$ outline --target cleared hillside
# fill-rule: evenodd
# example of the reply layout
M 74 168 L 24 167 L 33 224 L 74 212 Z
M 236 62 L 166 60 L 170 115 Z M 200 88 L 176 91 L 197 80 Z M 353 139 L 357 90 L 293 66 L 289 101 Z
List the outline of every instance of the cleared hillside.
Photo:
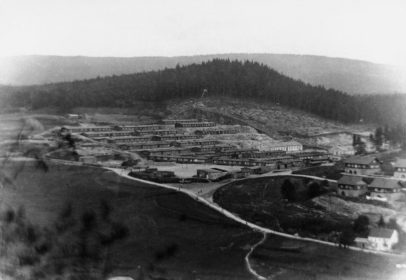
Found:
M 363 132 L 371 130 L 374 127 L 361 124 L 353 125 L 348 125 L 319 117 L 301 110 L 293 109 L 270 102 L 259 102 L 233 99 L 231 98 L 220 98 L 207 97 L 205 98 L 197 99 L 180 102 L 173 101 L 168 104 L 167 108 L 171 113 L 170 118 L 195 118 L 203 117 L 221 123 L 229 124 L 238 123 L 251 126 L 277 139 L 281 139 L 285 137 L 306 138 L 328 133 L 350 132 L 357 133 Z
M 170 68 L 180 65 L 185 65 L 207 61 L 217 58 L 227 59 L 236 59 L 241 61 L 248 60 L 262 63 L 290 77 L 315 85 L 320 85 L 350 93 L 358 93 L 362 94 L 406 92 L 406 74 L 395 66 L 379 64 L 357 60 L 307 55 L 267 54 L 216 54 L 210 55 L 167 57 L 93 57 L 77 56 L 73 57 L 67 56 L 20 56 L 4 58 L 0 58 L 0 84 L 21 85 L 51 83 L 87 79 L 106 76 L 126 74 Z

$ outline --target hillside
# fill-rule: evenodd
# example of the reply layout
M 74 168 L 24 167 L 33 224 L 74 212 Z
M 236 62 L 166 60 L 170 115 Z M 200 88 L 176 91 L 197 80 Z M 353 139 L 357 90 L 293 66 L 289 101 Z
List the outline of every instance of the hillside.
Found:
M 393 66 L 350 59 L 305 55 L 269 54 L 218 54 L 214 55 L 183 56 L 175 57 L 93 57 L 77 56 L 73 57 L 53 56 L 21 56 L 0 58 L 0 84 L 21 85 L 51 83 L 87 79 L 106 76 L 126 74 L 172 68 L 178 64 L 185 65 L 207 61 L 217 58 L 223 58 L 236 59 L 241 61 L 248 60 L 262 63 L 290 77 L 315 85 L 320 85 L 353 94 L 361 94 L 406 92 L 406 74 Z
M 350 96 L 340 92 L 312 86 L 285 76 L 266 66 L 257 63 L 222 60 L 214 60 L 206 63 L 196 64 L 157 71 L 72 82 L 35 86 L 0 89 L 3 93 L 4 103 L 13 106 L 37 108 L 54 106 L 67 110 L 78 106 L 91 107 L 131 107 L 140 101 L 145 102 L 161 103 L 173 99 L 197 98 L 203 95 L 219 97 L 228 96 L 241 99 L 253 99 L 265 101 L 271 101 L 317 114 L 323 117 L 347 122 L 358 120 L 361 116 L 356 109 L 356 105 Z
M 153 104 L 154 108 L 164 108 L 166 102 L 175 99 L 184 99 L 204 97 L 230 97 L 242 100 L 254 100 L 258 102 L 271 102 L 307 112 L 336 121 L 357 123 L 361 121 L 385 123 L 402 122 L 405 116 L 405 96 L 401 95 L 356 97 L 334 90 L 317 87 L 289 78 L 266 66 L 255 62 L 244 62 L 217 59 L 207 62 L 157 71 L 71 82 L 34 86 L 0 88 L 0 99 L 5 107 L 23 107 L 35 109 L 47 107 L 56 107 L 67 112 L 76 107 L 116 107 L 127 108 L 137 106 L 140 102 Z
M 113 210 L 113 219 L 128 226 L 129 234 L 126 239 L 110 248 L 110 253 L 113 275 L 127 275 L 137 279 L 173 279 L 173 274 L 182 279 L 189 279 L 192 272 L 200 279 L 249 279 L 250 275 L 245 267 L 244 258 L 247 250 L 243 248 L 259 239 L 259 235 L 231 221 L 209 208 L 204 206 L 182 194 L 121 178 L 111 172 L 100 169 L 80 167 L 48 165 L 47 171 L 21 163 L 14 166 L 2 165 L 0 179 L 3 185 L 0 191 L 3 201 L 2 209 L 24 207 L 28 219 L 34 224 L 51 228 L 66 205 L 71 204 L 74 218 L 80 221 L 81 213 L 88 211 L 98 211 L 101 201 L 105 201 Z M 46 266 L 40 266 L 41 271 L 51 279 L 57 278 L 52 270 L 52 264 L 56 262 L 51 254 Z M 25 269 L 26 273 L 34 267 L 13 266 L 17 273 Z M 81 263 L 75 268 L 78 274 L 87 264 Z M 169 246 L 175 248 L 172 253 L 164 254 Z M 75 258 L 74 254 L 68 251 L 65 258 Z M 146 278 L 139 278 L 141 266 Z M 4 253 L 0 259 L 3 263 L 7 257 Z M 19 279 L 46 279 L 37 277 Z M 0 272 L 1 279 L 4 271 L 3 266 Z M 102 279 L 83 277 L 79 279 Z
M 307 113 L 303 111 L 289 108 L 285 106 L 277 105 L 271 102 L 259 102 L 243 100 L 239 100 L 225 97 L 219 98 L 206 97 L 202 99 L 190 100 L 182 102 L 172 101 L 168 103 L 167 108 L 170 113 L 169 118 L 178 119 L 187 118 L 205 118 L 214 121 L 218 123 L 247 125 L 261 131 L 275 139 L 287 139 L 292 137 L 296 139 L 300 139 L 301 143 L 319 136 L 328 134 L 324 137 L 329 138 L 330 134 L 347 133 L 359 133 L 372 131 L 375 126 L 369 126 L 364 124 L 350 125 L 321 118 L 313 114 Z M 223 135 L 234 139 L 234 135 Z M 351 138 L 350 144 L 353 142 Z

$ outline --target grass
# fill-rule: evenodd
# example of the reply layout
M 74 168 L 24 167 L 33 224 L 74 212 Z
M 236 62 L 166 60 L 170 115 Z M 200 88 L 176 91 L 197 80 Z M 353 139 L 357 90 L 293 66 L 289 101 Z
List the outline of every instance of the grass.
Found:
M 1 115 L 0 113 L 0 140 L 12 140 L 17 141 L 21 136 L 25 137 L 40 133 L 45 130 L 58 126 L 65 125 L 70 123 L 65 120 L 61 116 L 53 115 L 27 114 L 11 114 Z
M 378 279 L 387 279 L 396 272 L 395 264 L 405 262 L 405 256 L 390 257 L 351 251 L 346 249 L 290 239 L 272 235 L 268 235 L 266 242 L 257 247 L 251 257 L 251 263 L 256 271 L 261 275 L 275 279 Z M 214 196 L 214 201 L 240 216 L 260 225 L 278 230 L 285 230 L 290 233 L 299 232 L 301 236 L 306 235 L 312 237 L 322 237 L 327 238 L 328 234 L 311 235 L 308 231 L 330 231 L 335 230 L 341 226 L 349 226 L 348 220 L 333 213 L 328 213 L 312 205 L 311 201 L 305 199 L 304 195 L 300 197 L 302 201 L 298 203 L 285 203 L 281 201 L 280 186 L 287 176 L 281 176 L 277 178 L 264 178 L 248 179 L 228 184 L 217 190 Z M 307 182 L 297 178 L 289 178 L 299 192 L 304 192 Z
M 227 219 L 213 210 L 182 194 L 121 178 L 111 172 L 98 169 L 61 166 L 51 166 L 47 172 L 33 167 L 15 168 L 2 168 L 12 183 L 3 182 L 4 188 L 0 190 L 1 204 L 3 208 L 24 205 L 28 217 L 32 222 L 44 226 L 54 223 L 57 215 L 68 201 L 72 202 L 76 214 L 87 209 L 94 209 L 99 206 L 100 200 L 106 200 L 112 205 L 114 219 L 123 223 L 129 227 L 130 237 L 114 246 L 111 253 L 116 275 L 129 275 L 136 278 L 139 266 L 148 273 L 171 279 L 190 279 L 190 275 L 203 279 L 249 279 L 251 276 L 245 268 L 244 257 L 247 252 L 246 245 L 260 240 L 258 234 Z
M 2 171 L 11 180 L 2 182 L 4 187 L 0 189 L 1 208 L 24 206 L 28 217 L 32 222 L 44 226 L 51 225 L 67 201 L 72 201 L 76 214 L 85 209 L 96 209 L 101 199 L 107 200 L 113 207 L 113 219 L 128 225 L 130 232 L 129 238 L 115 245 L 111 252 L 116 275 L 128 275 L 137 279 L 140 265 L 142 270 L 165 279 L 253 279 L 245 267 L 244 259 L 249 245 L 259 241 L 261 236 L 235 223 L 184 194 L 124 179 L 111 172 L 93 168 L 58 166 L 50 166 L 47 172 L 32 166 L 11 168 L 4 167 Z M 277 237 L 270 234 L 264 245 L 258 247 L 250 259 L 255 269 L 262 275 L 270 275 L 276 272 L 281 273 L 274 279 L 329 279 L 347 279 L 343 276 L 359 277 L 359 275 L 373 279 L 382 279 L 382 273 L 390 274 L 395 262 L 402 263 L 400 259 L 356 253 L 351 251 Z M 300 247 L 300 252 L 285 251 L 282 247 Z M 267 197 L 278 199 L 278 192 L 275 188 Z M 243 187 L 237 182 L 233 182 L 237 189 Z M 253 179 L 264 183 L 265 178 Z M 279 246 L 283 249 L 275 250 Z
M 335 247 L 327 247 L 319 244 L 304 242 L 300 242 L 279 237 L 268 238 L 265 243 L 257 247 L 252 256 L 252 261 L 256 270 L 262 275 L 267 276 L 271 276 L 280 273 L 272 279 L 282 280 L 289 279 L 359 279 L 397 279 L 392 277 L 397 272 L 395 267 L 396 263 L 401 263 L 404 257 L 384 257 L 374 254 L 369 254 L 351 251 L 347 249 L 339 249 Z M 290 251 L 283 248 L 298 248 L 298 251 Z M 266 265 L 271 262 L 273 266 Z
M 338 169 L 336 166 L 315 166 L 317 167 L 312 167 L 299 170 L 291 172 L 294 174 L 308 175 L 312 176 L 323 177 L 327 179 L 338 180 L 342 175 L 343 170 Z
M 293 234 L 298 233 L 302 236 L 324 239 L 332 241 L 336 239 L 335 234 L 351 224 L 351 220 L 346 217 L 329 212 L 324 209 L 313 204 L 308 196 L 307 187 L 312 179 L 284 176 L 268 177 L 242 180 L 228 184 L 219 189 L 215 192 L 213 197 L 214 201 L 232 212 L 237 213 L 242 217 L 257 224 L 281 231 L 287 232 Z M 296 202 L 287 202 L 281 196 L 281 185 L 288 178 L 294 184 L 296 191 Z
M 286 136 L 291 136 L 301 138 L 328 132 L 350 131 L 367 130 L 367 125 L 346 125 L 321 118 L 317 116 L 298 110 L 281 106 L 272 102 L 260 102 L 253 100 L 238 100 L 225 97 L 220 98 L 205 97 L 204 99 L 192 101 L 198 101 L 205 104 L 204 110 L 207 110 L 220 113 L 226 116 L 231 117 L 251 123 L 260 128 L 266 129 L 272 138 L 282 138 Z M 173 101 L 168 104 L 168 109 L 174 113 L 177 117 L 190 117 L 190 111 L 192 102 L 181 100 Z

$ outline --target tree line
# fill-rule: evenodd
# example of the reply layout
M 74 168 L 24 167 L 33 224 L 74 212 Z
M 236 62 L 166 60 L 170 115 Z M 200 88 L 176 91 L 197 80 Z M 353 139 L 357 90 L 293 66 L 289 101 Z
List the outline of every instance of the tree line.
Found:
M 208 62 L 161 70 L 127 75 L 113 76 L 86 80 L 25 87 L 0 87 L 0 101 L 4 104 L 14 107 L 27 107 L 35 109 L 46 107 L 58 107 L 65 110 L 76 107 L 132 107 L 141 101 L 161 104 L 172 99 L 196 98 L 201 97 L 204 91 L 206 96 L 217 97 L 229 97 L 243 99 L 257 100 L 261 102 L 272 102 L 313 113 L 322 117 L 347 123 L 370 122 L 386 123 L 401 122 L 406 116 L 406 101 L 402 95 L 396 95 L 352 96 L 342 92 L 320 86 L 315 86 L 287 77 L 260 63 L 248 61 L 243 62 L 217 59 Z

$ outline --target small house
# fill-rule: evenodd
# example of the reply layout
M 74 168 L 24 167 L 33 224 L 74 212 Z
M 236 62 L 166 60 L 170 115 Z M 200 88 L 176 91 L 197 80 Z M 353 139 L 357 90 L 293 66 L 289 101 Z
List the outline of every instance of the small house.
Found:
M 367 192 L 367 183 L 362 180 L 362 177 L 356 176 L 343 175 L 338 181 L 337 184 L 338 184 L 337 193 L 338 195 L 350 197 L 359 197 L 363 195 Z
M 390 201 L 396 200 L 402 197 L 403 195 L 401 191 L 402 187 L 397 180 L 385 178 L 374 178 L 372 182 L 369 184 L 368 189 L 371 198 L 380 200 L 383 199 Z
M 370 247 L 375 250 L 384 251 L 388 251 L 392 249 L 394 245 L 398 243 L 399 239 L 398 238 L 398 234 L 397 230 L 384 228 L 373 228 L 370 232 L 368 238 L 369 243 L 370 241 Z
M 220 169 L 216 168 L 210 168 L 208 169 L 198 169 L 197 172 L 197 177 L 199 178 L 211 180 L 217 180 L 219 179 L 227 174 L 227 171 L 225 170 Z
M 252 174 L 253 174 L 253 170 L 251 168 L 247 167 L 242 167 L 240 171 L 242 177 L 246 177 Z

